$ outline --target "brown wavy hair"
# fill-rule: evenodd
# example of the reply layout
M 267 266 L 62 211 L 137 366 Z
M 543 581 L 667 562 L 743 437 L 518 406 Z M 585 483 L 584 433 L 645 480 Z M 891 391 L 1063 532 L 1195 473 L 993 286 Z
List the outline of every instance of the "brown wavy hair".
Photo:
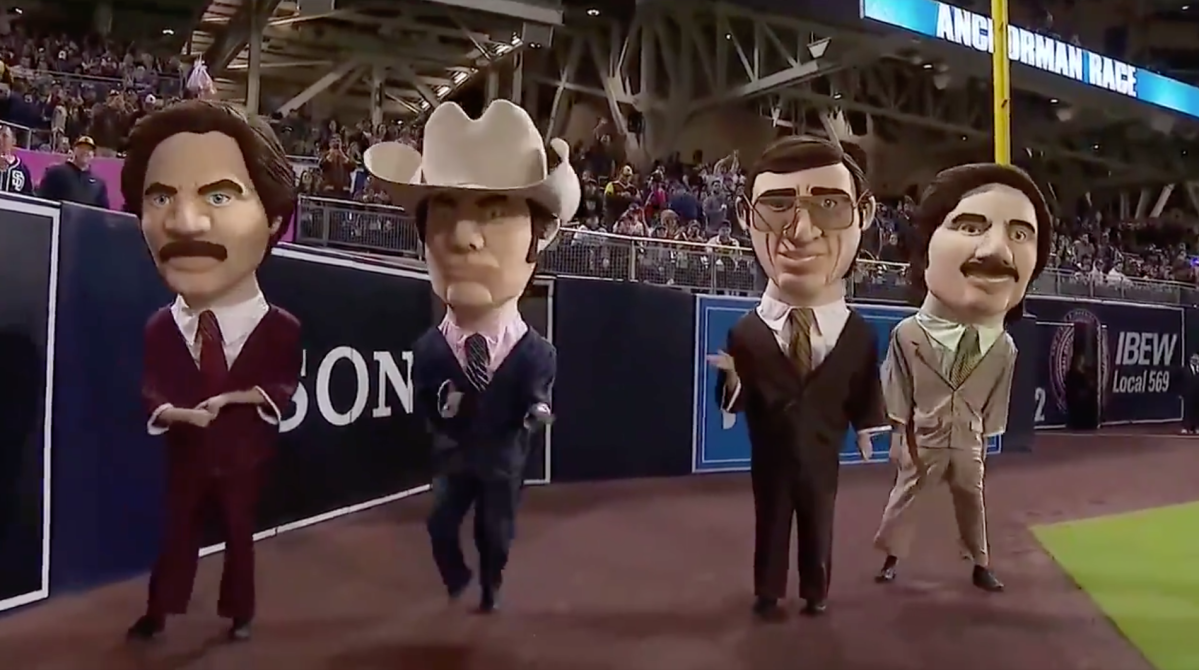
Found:
M 974 163 L 956 166 L 939 172 L 924 191 L 912 218 L 913 232 L 909 262 L 909 282 L 912 288 L 912 299 L 918 305 L 922 303 L 927 292 L 924 274 L 928 266 L 928 250 L 932 235 L 968 192 L 994 184 L 1012 187 L 1028 197 L 1034 207 L 1037 229 L 1037 258 L 1029 282 L 1034 282 L 1047 265 L 1051 251 L 1053 226 L 1053 220 L 1048 202 L 1040 189 L 1028 173 L 1018 167 L 989 163 Z M 1023 315 L 1023 300 L 1008 312 L 1008 321 Z
M 291 222 L 297 206 L 297 177 L 282 145 L 264 117 L 247 114 L 231 104 L 215 100 L 191 99 L 178 102 L 144 117 L 135 124 L 128 138 L 127 149 L 121 173 L 121 187 L 125 211 L 140 217 L 147 170 L 151 155 L 161 142 L 179 133 L 203 133 L 216 132 L 229 136 L 237 142 L 246 164 L 252 184 L 262 203 L 269 222 L 281 221 L 280 227 L 271 240 L 272 245 L 281 239 Z

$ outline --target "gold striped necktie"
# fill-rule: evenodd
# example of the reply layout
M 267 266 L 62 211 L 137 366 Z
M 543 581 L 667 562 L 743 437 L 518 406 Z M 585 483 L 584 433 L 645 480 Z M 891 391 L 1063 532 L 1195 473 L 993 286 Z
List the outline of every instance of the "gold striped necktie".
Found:
M 806 307 L 793 308 L 788 316 L 790 330 L 789 345 L 789 355 L 801 377 L 806 376 L 812 368 L 811 331 L 814 318 L 813 309 Z
M 981 355 L 979 337 L 977 328 L 973 326 L 966 326 L 961 338 L 951 369 L 950 380 L 955 387 L 960 386 L 970 375 L 977 363 Z

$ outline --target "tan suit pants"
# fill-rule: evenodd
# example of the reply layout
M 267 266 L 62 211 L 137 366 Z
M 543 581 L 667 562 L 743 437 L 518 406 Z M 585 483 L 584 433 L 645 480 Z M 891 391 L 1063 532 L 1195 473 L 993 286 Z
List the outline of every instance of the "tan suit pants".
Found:
M 983 490 L 984 462 L 983 449 L 921 448 L 917 452 L 922 466 L 918 468 L 905 449 L 901 448 L 898 476 L 890 494 L 874 543 L 877 548 L 897 558 L 903 558 L 909 551 L 915 531 L 915 504 L 922 493 L 943 482 L 949 487 L 961 541 L 965 551 L 977 566 L 987 566 L 989 562 Z

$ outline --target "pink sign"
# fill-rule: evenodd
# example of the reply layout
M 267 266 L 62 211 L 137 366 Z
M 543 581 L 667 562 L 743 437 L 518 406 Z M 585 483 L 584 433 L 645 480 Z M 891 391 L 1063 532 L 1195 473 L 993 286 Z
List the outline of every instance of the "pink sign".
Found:
M 124 202 L 120 187 L 120 176 L 123 163 L 122 159 L 110 157 L 95 157 L 90 170 L 106 184 L 110 208 L 117 211 L 123 211 Z M 67 161 L 68 155 L 17 149 L 16 153 L 28 169 L 35 184 L 40 184 L 43 175 L 48 168 Z M 289 226 L 282 240 L 289 243 L 294 240 L 295 228 L 293 217 L 293 225 Z
M 105 182 L 107 188 L 110 207 L 115 210 L 122 211 L 124 202 L 120 189 L 120 176 L 122 160 L 117 158 L 96 157 L 93 161 L 91 169 L 94 174 Z M 16 149 L 16 153 L 28 169 L 35 184 L 40 184 L 43 175 L 48 168 L 66 161 L 69 156 L 62 154 Z

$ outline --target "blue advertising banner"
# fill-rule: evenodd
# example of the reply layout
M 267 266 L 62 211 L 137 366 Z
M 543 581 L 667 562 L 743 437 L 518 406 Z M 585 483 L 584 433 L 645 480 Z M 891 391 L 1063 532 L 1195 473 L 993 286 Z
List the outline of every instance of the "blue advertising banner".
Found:
M 150 313 L 174 299 L 157 275 L 136 219 L 130 215 L 64 204 L 61 225 L 56 320 L 53 443 L 53 505 L 51 589 L 58 592 L 101 584 L 146 569 L 157 550 L 162 515 L 163 445 L 147 434 L 140 394 L 143 330 Z M 270 468 L 259 511 L 258 538 L 425 490 L 430 480 L 429 445 L 425 428 L 412 413 L 411 344 L 431 323 L 431 298 L 426 275 L 339 255 L 283 245 L 262 266 L 259 278 L 267 298 L 301 319 L 304 361 L 300 386 L 285 409 L 278 453 Z M 204 553 L 220 549 L 218 533 L 208 533 Z
M 1101 391 L 1101 417 L 1103 425 L 1180 421 L 1183 415 L 1174 372 L 1183 365 L 1185 350 L 1184 311 L 1181 307 L 1113 302 L 1033 298 L 1028 301 L 1028 310 L 1038 321 L 1040 349 L 1033 360 L 1041 361 L 1036 390 L 1036 423 L 1038 428 L 1062 427 L 1066 424 L 1065 378 L 1073 353 L 1074 323 L 1084 322 L 1093 325 L 1099 334 L 1099 380 Z
M 56 324 L 53 303 L 58 278 L 57 249 L 60 221 L 57 207 L 6 194 L 0 201 L 0 301 L 0 491 L 0 612 L 48 597 L 51 538 L 50 456 L 52 452 L 52 437 L 49 425 L 52 419 L 53 357 Z
M 756 306 L 757 298 L 698 296 L 696 309 L 695 384 L 695 421 L 693 441 L 693 473 L 743 471 L 748 469 L 750 461 L 750 446 L 744 418 L 721 412 L 715 397 L 716 372 L 706 363 L 706 356 L 725 349 L 729 330 L 749 310 Z M 881 361 L 884 356 L 892 328 L 901 320 L 915 312 L 913 308 L 905 306 L 863 305 L 852 305 L 874 328 Z M 853 464 L 864 462 L 857 448 L 855 435 L 848 433 L 842 449 L 841 464 Z M 884 462 L 888 459 L 889 433 L 874 436 L 872 462 Z M 997 439 L 988 444 L 987 454 L 999 453 L 1002 439 Z
M 1163 76 L 1050 37 L 1015 26 L 1009 26 L 1009 57 L 1012 62 L 1060 76 L 1097 88 L 1145 102 L 1195 118 L 1199 118 L 1199 88 Z M 990 17 L 934 0 L 861 0 L 862 17 L 984 53 L 992 52 L 991 21 Z

